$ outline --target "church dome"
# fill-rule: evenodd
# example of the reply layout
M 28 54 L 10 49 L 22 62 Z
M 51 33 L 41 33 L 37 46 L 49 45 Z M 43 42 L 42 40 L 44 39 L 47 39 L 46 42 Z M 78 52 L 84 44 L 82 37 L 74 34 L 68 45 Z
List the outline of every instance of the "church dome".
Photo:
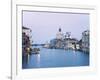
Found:
M 59 30 L 56 35 L 56 38 L 59 39 L 63 39 L 63 34 L 61 30 L 61 28 L 59 28 Z

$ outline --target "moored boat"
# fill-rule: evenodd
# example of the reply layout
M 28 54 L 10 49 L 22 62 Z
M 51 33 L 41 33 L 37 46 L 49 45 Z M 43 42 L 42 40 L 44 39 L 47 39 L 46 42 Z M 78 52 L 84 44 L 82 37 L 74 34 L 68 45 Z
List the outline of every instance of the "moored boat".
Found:
M 32 50 L 32 54 L 39 54 L 40 48 L 33 48 Z

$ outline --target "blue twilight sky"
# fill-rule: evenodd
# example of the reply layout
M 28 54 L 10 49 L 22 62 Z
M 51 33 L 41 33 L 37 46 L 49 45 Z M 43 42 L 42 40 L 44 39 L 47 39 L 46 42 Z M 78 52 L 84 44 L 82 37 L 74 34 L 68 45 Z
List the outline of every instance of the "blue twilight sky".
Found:
M 76 39 L 80 40 L 82 36 L 82 32 L 86 30 L 89 30 L 89 14 L 73 13 L 62 13 L 46 12 L 41 12 L 23 11 L 23 26 L 27 27 L 32 29 L 32 38 L 35 44 L 36 43 L 45 43 L 47 40 L 48 42 L 52 39 L 56 37 L 56 33 L 57 33 L 59 28 L 63 29 L 62 30 L 62 33 L 71 32 L 71 36 L 74 38 L 78 38 Z

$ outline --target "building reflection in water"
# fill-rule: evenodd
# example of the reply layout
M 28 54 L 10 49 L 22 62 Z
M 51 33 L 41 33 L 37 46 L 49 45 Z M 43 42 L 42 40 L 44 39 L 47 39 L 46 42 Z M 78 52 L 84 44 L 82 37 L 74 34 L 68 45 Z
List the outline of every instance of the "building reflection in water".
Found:
M 40 67 L 40 54 L 36 54 L 36 62 L 38 67 Z
M 22 56 L 22 60 L 23 64 L 28 64 L 29 60 L 29 55 L 26 53 L 27 54 Z

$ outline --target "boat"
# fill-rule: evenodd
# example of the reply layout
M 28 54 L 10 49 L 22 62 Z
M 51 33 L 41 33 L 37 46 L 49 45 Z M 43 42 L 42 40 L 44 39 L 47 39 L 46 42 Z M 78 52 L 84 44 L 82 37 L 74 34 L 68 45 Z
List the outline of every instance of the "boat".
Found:
M 39 54 L 40 48 L 33 48 L 32 50 L 32 54 Z

